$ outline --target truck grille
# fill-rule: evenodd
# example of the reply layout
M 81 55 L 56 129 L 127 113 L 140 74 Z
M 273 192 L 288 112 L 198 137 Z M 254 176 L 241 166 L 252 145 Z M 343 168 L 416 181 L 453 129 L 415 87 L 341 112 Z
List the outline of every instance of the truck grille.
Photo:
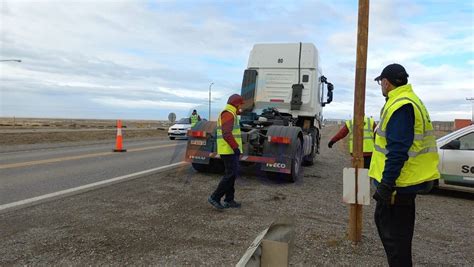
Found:
M 267 83 L 263 84 L 258 85 L 262 87 L 262 92 L 257 98 L 258 101 L 268 102 L 272 99 L 283 99 L 285 103 L 289 103 L 291 101 L 292 89 L 292 85 L 297 83 L 297 70 L 293 71 L 283 71 L 273 70 L 270 72 L 263 73 L 264 77 L 263 79 Z M 305 87 L 303 90 L 302 99 L 303 103 L 307 103 L 309 99 L 310 89 Z M 305 86 L 308 86 L 306 83 Z
M 265 92 L 272 98 L 279 98 L 284 99 L 287 103 L 290 99 L 291 95 L 291 91 L 292 81 L 295 79 L 294 74 L 288 73 L 267 73 L 265 79 L 268 82 L 264 85 L 265 87 Z

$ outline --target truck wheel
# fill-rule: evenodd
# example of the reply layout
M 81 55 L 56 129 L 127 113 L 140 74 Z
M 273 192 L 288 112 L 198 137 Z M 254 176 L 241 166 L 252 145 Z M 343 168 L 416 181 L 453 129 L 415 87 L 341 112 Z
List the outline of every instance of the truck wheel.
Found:
M 309 155 L 303 157 L 303 163 L 302 161 L 303 166 L 312 166 L 314 163 L 314 155 L 313 153 Z
M 313 128 L 310 132 L 313 141 L 311 154 L 307 155 L 303 157 L 303 163 L 302 161 L 303 166 L 310 166 L 314 164 L 314 159 L 318 150 L 318 145 L 319 145 L 317 141 L 318 131 L 314 129 Z
M 197 171 L 199 172 L 206 173 L 222 173 L 226 170 L 222 161 L 217 159 L 210 159 L 210 160 L 209 164 L 192 163 L 193 168 Z
M 209 165 L 207 164 L 192 163 L 192 166 L 196 171 L 206 173 L 204 172 L 208 172 L 209 168 Z
M 291 143 L 282 147 L 269 144 L 267 140 L 265 141 L 263 150 L 264 154 L 270 157 L 279 157 L 279 155 L 283 155 L 287 158 L 291 158 L 291 174 L 278 173 L 272 174 L 267 175 L 272 178 L 283 178 L 288 181 L 292 182 L 296 181 L 299 175 L 301 168 L 303 154 L 302 139 L 302 133 L 301 128 L 297 127 L 287 126 L 270 126 L 267 132 L 267 136 L 275 136 L 290 137 Z
M 300 139 L 297 139 L 295 146 L 293 158 L 291 164 L 291 173 L 289 174 L 287 178 L 289 182 L 294 182 L 298 179 L 301 169 L 303 158 L 303 151 L 301 141 Z
M 301 171 L 303 156 L 303 151 L 300 138 L 299 140 L 298 138 L 296 142 L 295 140 L 295 147 L 294 152 L 293 159 L 291 162 L 291 172 L 292 173 L 288 174 L 273 172 L 265 172 L 267 173 L 267 177 L 271 179 L 283 179 L 287 181 L 292 183 L 296 181 L 299 177 L 300 171 Z

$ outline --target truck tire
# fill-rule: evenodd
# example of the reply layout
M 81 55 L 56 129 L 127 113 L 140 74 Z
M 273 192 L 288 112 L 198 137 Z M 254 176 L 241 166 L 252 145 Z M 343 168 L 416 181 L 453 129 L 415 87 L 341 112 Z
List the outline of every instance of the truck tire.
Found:
M 223 164 L 222 160 L 216 159 L 210 159 L 210 160 L 209 164 L 192 163 L 192 167 L 197 171 L 203 173 L 223 173 L 225 170 L 224 164 Z
M 192 163 L 192 167 L 197 171 L 200 172 L 205 173 L 209 171 L 209 165 L 207 164 Z
M 314 164 L 314 159 L 319 148 L 318 136 L 319 134 L 317 129 L 313 128 L 312 128 L 309 133 L 312 137 L 312 139 L 313 141 L 311 154 L 308 155 L 303 157 L 303 163 L 302 161 L 303 166 L 310 166 Z
M 295 182 L 298 178 L 301 171 L 302 160 L 303 156 L 302 139 L 302 133 L 301 128 L 297 127 L 285 126 L 270 126 L 267 132 L 267 136 L 277 136 L 288 137 L 291 139 L 291 143 L 288 148 L 284 152 L 280 151 L 280 147 L 268 144 L 268 141 L 265 141 L 264 146 L 264 154 L 270 157 L 274 157 L 283 153 L 288 153 L 291 158 L 291 173 L 287 174 L 272 172 L 267 172 L 268 176 L 272 178 L 283 178 L 290 182 Z
M 301 139 L 298 138 L 293 145 L 295 146 L 294 151 L 293 157 L 291 165 L 291 173 L 286 176 L 288 176 L 287 178 L 289 182 L 295 182 L 299 177 L 301 170 L 303 158 L 303 154 L 302 143 Z
M 266 174 L 268 178 L 278 180 L 284 180 L 288 182 L 293 183 L 298 180 L 300 172 L 301 172 L 302 164 L 302 150 L 301 141 L 299 140 L 300 141 L 295 141 L 295 152 L 293 160 L 291 162 L 291 173 L 289 174 L 275 172 L 267 171 Z

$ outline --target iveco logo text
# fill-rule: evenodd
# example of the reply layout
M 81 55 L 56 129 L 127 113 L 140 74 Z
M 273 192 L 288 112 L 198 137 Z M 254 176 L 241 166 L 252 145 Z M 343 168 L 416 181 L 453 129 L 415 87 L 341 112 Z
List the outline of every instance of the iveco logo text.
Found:
M 206 158 L 207 157 L 199 156 L 189 156 L 190 159 L 205 160 Z
M 282 163 L 266 163 L 266 166 L 269 167 L 278 168 L 282 169 L 286 168 L 286 164 Z

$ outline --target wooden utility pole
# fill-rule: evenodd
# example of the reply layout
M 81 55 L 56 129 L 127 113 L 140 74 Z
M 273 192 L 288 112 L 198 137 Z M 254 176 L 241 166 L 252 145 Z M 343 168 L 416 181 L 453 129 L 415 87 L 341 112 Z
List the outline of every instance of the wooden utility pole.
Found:
M 352 165 L 355 170 L 355 188 L 356 204 L 350 204 L 349 233 L 349 240 L 350 240 L 356 243 L 361 240 L 362 224 L 362 205 L 357 202 L 358 196 L 358 169 L 363 167 L 363 136 L 365 96 L 366 74 L 368 40 L 369 5 L 369 0 L 359 0 L 358 13 L 357 50 L 355 79 L 353 125 L 353 154 Z

